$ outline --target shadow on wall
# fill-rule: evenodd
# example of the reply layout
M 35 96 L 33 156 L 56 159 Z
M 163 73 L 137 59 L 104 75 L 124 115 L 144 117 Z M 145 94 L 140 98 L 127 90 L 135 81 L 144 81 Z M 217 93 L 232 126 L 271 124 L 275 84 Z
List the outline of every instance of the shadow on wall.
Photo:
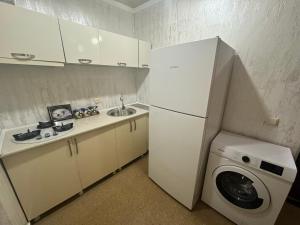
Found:
M 271 119 L 271 115 L 259 94 L 239 56 L 236 56 L 233 68 L 231 81 L 229 89 L 228 97 L 223 120 L 222 129 L 238 133 L 256 138 L 267 139 L 264 137 L 259 133 L 272 132 L 276 126 L 272 126 L 265 124 Z M 263 130 L 265 132 L 259 132 Z
M 146 104 L 150 104 L 149 97 L 149 81 L 150 77 L 149 76 L 149 71 L 151 70 L 143 68 L 145 69 L 139 69 L 137 72 L 136 81 L 137 99 L 138 102 Z

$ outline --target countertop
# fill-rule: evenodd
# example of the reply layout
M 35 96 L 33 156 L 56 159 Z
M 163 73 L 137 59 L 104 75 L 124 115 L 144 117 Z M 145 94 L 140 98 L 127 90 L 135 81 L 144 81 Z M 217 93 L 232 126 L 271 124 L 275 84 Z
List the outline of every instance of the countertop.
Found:
M 101 111 L 99 115 L 97 115 L 73 121 L 74 123 L 74 128 L 68 132 L 64 135 L 51 140 L 42 142 L 34 143 L 15 143 L 11 140 L 13 140 L 12 134 L 19 133 L 17 132 L 21 130 L 25 131 L 27 127 L 32 126 L 32 125 L 9 129 L 3 129 L 0 133 L 0 156 L 1 158 L 20 152 L 51 143 L 54 142 L 65 139 L 84 133 L 98 129 L 107 126 L 114 124 L 133 118 L 148 114 L 148 111 L 137 107 L 129 106 L 135 109 L 136 113 L 133 115 L 121 117 L 116 117 L 108 116 L 106 112 L 110 110 L 109 109 Z

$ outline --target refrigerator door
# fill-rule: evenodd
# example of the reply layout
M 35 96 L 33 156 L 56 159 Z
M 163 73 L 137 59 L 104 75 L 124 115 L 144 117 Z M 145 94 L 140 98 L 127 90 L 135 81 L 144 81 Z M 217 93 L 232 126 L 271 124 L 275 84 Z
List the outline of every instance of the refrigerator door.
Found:
M 192 115 L 203 117 L 207 117 L 207 108 L 213 72 L 218 39 L 219 38 L 214 38 L 201 41 L 195 42 L 154 50 L 151 54 L 151 63 L 152 67 L 150 71 L 150 104 L 156 106 L 167 109 Z
M 205 119 L 197 117 L 170 111 L 154 107 L 150 108 L 149 161 L 149 177 L 156 183 L 177 200 L 191 210 L 193 206 L 193 199 L 195 191 L 195 186 L 197 178 L 197 173 L 201 148 Z

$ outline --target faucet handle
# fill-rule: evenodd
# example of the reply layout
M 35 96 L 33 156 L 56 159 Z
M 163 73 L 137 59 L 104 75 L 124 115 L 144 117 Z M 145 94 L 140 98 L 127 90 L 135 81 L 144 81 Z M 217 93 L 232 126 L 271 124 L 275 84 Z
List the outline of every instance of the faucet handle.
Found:
M 120 99 L 120 100 L 122 104 L 121 109 L 124 110 L 125 109 L 124 100 L 123 94 L 121 94 Z

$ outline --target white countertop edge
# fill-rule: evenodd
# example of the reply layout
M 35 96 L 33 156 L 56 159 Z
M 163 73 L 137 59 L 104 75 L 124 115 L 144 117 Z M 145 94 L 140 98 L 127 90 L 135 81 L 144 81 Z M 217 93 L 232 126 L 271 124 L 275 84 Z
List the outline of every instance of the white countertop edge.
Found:
M 150 107 L 152 105 L 140 102 L 137 102 L 133 104 L 139 104 L 144 105 Z M 131 103 L 130 105 L 132 105 Z
M 1 133 L 1 127 L 0 130 L 0 136 L 1 134 L 5 136 L 4 134 L 8 131 L 19 129 L 26 128 L 37 125 L 37 123 L 31 123 L 33 124 L 28 124 L 16 127 L 10 128 L 3 128 Z M 131 105 L 138 104 L 144 105 L 150 107 L 150 105 L 144 103 L 138 102 L 132 102 L 134 103 L 125 104 L 126 107 L 130 107 L 137 108 Z M 100 113 L 106 112 L 112 109 L 119 108 L 121 108 L 121 106 L 113 106 L 115 107 L 111 107 L 99 110 Z M 73 120 L 74 121 L 78 120 L 74 118 L 72 119 L 70 119 L 70 121 Z M 0 141 L 0 153 L 2 147 Z M 139 108 L 137 109 L 146 111 L 148 110 L 141 109 Z M 133 116 L 135 116 L 134 114 Z M 88 118 L 90 118 L 89 116 Z M 62 122 L 64 122 L 63 120 Z M 1 142 L 1 138 L 0 140 Z
M 133 104 L 132 103 L 128 105 L 125 106 L 129 106 L 138 110 L 139 112 L 136 114 L 124 117 L 115 117 L 116 121 L 108 123 L 103 125 L 104 124 L 98 125 L 100 126 L 95 125 L 94 127 L 90 129 L 77 132 L 72 131 L 68 134 L 62 136 L 56 139 L 48 140 L 50 141 L 41 142 L 33 144 L 23 144 L 25 145 L 29 145 L 17 151 L 15 151 L 7 152 L 3 151 L 3 144 L 5 140 L 5 133 L 8 131 L 21 128 L 26 128 L 31 125 L 20 126 L 22 127 L 20 127 L 7 129 L 3 129 L 1 133 L 0 140 L 0 158 L 2 158 L 18 153 L 32 149 L 38 147 L 56 142 L 62 140 L 66 139 L 82 134 L 89 132 L 119 123 L 126 120 L 144 115 L 150 114 L 149 113 L 149 111 L 145 110 L 135 107 L 131 106 Z M 100 113 L 105 113 L 111 109 L 116 108 L 117 107 L 111 107 L 113 108 L 103 109 L 105 110 L 100 110 Z M 93 116 L 89 117 L 87 118 L 93 118 Z M 85 118 L 81 119 L 78 120 L 84 120 Z

